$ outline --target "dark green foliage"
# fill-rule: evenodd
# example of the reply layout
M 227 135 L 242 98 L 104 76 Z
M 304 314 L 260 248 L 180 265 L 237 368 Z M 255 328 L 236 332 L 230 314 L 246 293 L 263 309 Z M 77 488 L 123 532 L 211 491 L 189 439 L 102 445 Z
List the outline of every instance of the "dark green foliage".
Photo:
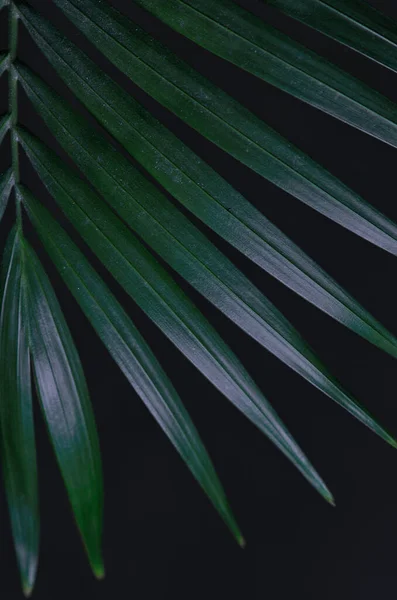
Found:
M 328 371 L 295 328 L 222 252 L 194 225 L 178 203 L 261 268 L 308 301 L 374 345 L 396 358 L 397 340 L 348 293 L 229 184 L 97 66 L 87 55 L 28 4 L 0 1 L 0 8 L 9 7 L 9 53 L 0 56 L 0 73 L 9 77 L 9 111 L 0 118 L 0 144 L 10 136 L 12 167 L 0 177 L 0 220 L 5 212 L 12 188 L 17 217 L 2 260 L 0 335 L 0 409 L 3 473 L 24 594 L 32 592 L 38 563 L 39 517 L 31 384 L 32 378 L 69 499 L 93 571 L 98 578 L 104 575 L 101 549 L 103 489 L 99 441 L 80 358 L 47 275 L 25 235 L 24 220 L 29 218 L 51 260 L 104 345 L 190 469 L 241 546 L 245 543 L 210 459 L 182 402 L 141 333 L 76 244 L 20 179 L 19 152 L 21 147 L 58 207 L 114 279 L 180 351 L 236 407 L 277 446 L 329 503 L 333 503 L 332 494 L 239 360 L 152 251 L 237 326 L 394 447 L 397 442 Z M 235 100 L 102 0 L 54 0 L 54 4 L 109 61 L 142 89 L 217 146 L 300 201 L 391 254 L 397 255 L 397 226 L 348 187 Z M 397 146 L 396 106 L 380 94 L 254 16 L 230 0 L 136 0 L 139 5 L 199 45 L 286 92 L 392 146 Z M 277 8 L 395 71 L 397 63 L 397 26 L 359 0 L 267 0 Z M 60 77 L 109 135 L 105 136 L 32 70 L 18 61 L 18 30 L 22 25 Z M 18 91 L 20 87 L 77 169 L 70 168 L 52 150 L 18 124 Z M 178 201 L 174 204 L 120 152 L 113 139 Z

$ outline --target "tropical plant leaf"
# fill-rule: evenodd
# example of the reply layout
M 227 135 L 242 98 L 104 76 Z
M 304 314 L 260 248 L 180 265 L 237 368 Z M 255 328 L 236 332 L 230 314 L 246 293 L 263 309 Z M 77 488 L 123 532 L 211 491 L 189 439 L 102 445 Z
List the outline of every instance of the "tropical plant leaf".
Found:
M 355 78 L 252 15 L 230 0 L 171 0 L 167 2 L 160 0 L 137 0 L 137 3 L 176 30 L 208 50 L 293 96 L 391 145 L 396 147 L 397 135 L 396 105 Z
M 217 477 L 211 461 L 193 424 L 177 393 L 144 339 L 113 295 L 81 252 L 43 206 L 23 187 L 19 186 L 18 190 L 21 195 L 29 216 L 37 231 L 47 251 L 70 290 L 109 352 L 194 475 L 240 544 L 244 544 L 243 538 L 229 507 L 222 487 Z
M 325 498 L 332 502 L 332 496 L 326 487 L 248 374 L 232 352 L 176 283 L 128 229 L 79 177 L 74 176 L 65 168 L 60 169 L 54 156 L 47 156 L 44 163 L 36 159 L 33 163 L 43 176 L 43 180 L 75 228 L 115 278 L 140 307 L 175 345 L 207 378 L 225 396 L 283 451 L 293 463 Z M 25 148 L 29 150 L 26 134 L 20 134 Z M 386 432 L 381 431 L 387 441 L 393 442 Z M 34 155 L 30 152 L 32 160 Z
M 367 1 L 355 0 L 265 0 L 265 4 L 270 4 L 281 10 L 286 14 L 298 20 L 373 60 L 397 73 L 397 37 L 395 21 L 373 8 Z
M 21 242 L 15 228 L 10 235 L 3 258 L 2 281 L 2 303 L 0 321 L 0 405 L 1 443 L 3 472 L 15 546 L 24 594 L 29 596 L 33 588 L 37 570 L 39 537 L 39 520 L 36 457 L 32 404 L 31 373 L 25 313 L 25 287 L 23 279 L 23 259 L 21 255 Z
M 216 232 L 264 269 L 319 308 L 373 343 L 384 344 L 385 330 L 352 298 L 330 277 L 223 179 L 149 114 L 106 75 L 73 44 L 64 38 L 44 19 L 27 7 L 21 6 L 21 12 L 23 21 L 36 42 L 59 74 L 90 111 L 125 148 L 171 193 L 185 206 Z M 397 227 L 362 201 L 359 205 L 364 218 L 345 207 L 345 212 L 350 212 L 351 227 L 357 229 L 365 228 L 372 242 L 397 254 Z M 387 333 L 389 351 L 396 356 L 395 341 Z
M 0 222 L 2 218 L 6 209 L 10 194 L 14 184 L 14 177 L 13 170 L 10 168 L 4 173 L 0 175 Z
M 334 502 L 329 490 L 238 359 L 172 277 L 173 270 L 245 332 L 396 448 L 397 442 L 340 386 L 289 322 L 180 210 L 115 148 L 114 139 L 182 205 L 251 260 L 319 308 L 392 356 L 397 357 L 397 339 L 231 186 L 181 142 L 37 12 L 22 3 L 0 0 L 0 8 L 9 5 L 9 54 L 0 54 L 0 75 L 7 69 L 9 77 L 8 115 L 0 118 L 0 145 L 10 128 L 11 168 L 0 177 L 0 220 L 15 185 L 16 222 L 3 259 L 3 298 L 0 316 L 0 416 L 5 480 L 18 559 L 25 593 L 32 591 L 37 564 L 38 518 L 30 374 L 30 356 L 43 414 L 94 574 L 103 576 L 101 549 L 103 487 L 98 440 L 87 388 L 77 351 L 46 272 L 23 234 L 23 215 L 26 211 L 49 256 L 103 343 L 182 457 L 240 544 L 244 542 L 210 459 L 180 399 L 143 337 L 103 281 L 62 227 L 20 182 L 19 149 L 22 145 L 34 169 L 75 230 L 118 283 L 189 361 L 272 441 L 329 502 Z M 90 0 L 53 0 L 98 50 L 144 91 L 222 149 L 283 190 L 372 243 L 397 256 L 397 226 L 266 124 L 105 2 Z M 395 104 L 229 0 L 168 0 L 136 0 L 138 4 L 198 44 L 303 101 L 397 148 L 397 121 Z M 300 11 L 300 19 L 395 71 L 395 27 L 355 0 L 268 0 L 289 14 Z M 53 67 L 106 132 L 102 133 L 28 68 L 17 63 L 20 19 Z M 18 81 L 55 138 L 78 168 L 71 168 L 39 140 L 18 125 Z M 168 263 L 172 274 L 162 267 L 156 256 Z
M 368 239 L 376 238 L 376 228 L 383 229 L 377 219 L 376 212 L 372 213 L 359 197 L 332 175 L 229 96 L 194 70 L 138 27 L 109 6 L 86 0 L 79 0 L 77 5 L 74 0 L 53 0 L 100 51 L 136 84 L 204 136 L 256 172 L 301 201 L 343 226 Z M 356 214 L 375 225 L 375 229 L 360 218 L 356 222 Z M 388 227 L 385 232 L 394 237 Z
M 104 572 L 101 551 L 103 496 L 102 474 L 98 440 L 86 384 L 79 358 L 70 333 L 53 290 L 40 262 L 25 239 L 23 246 L 24 274 L 27 299 L 26 303 L 29 326 L 29 343 L 31 351 L 37 389 L 50 437 L 66 487 L 77 524 L 81 534 L 93 572 L 98 578 L 102 577 Z
M 51 93 L 45 85 L 24 68 L 18 68 L 23 86 L 38 111 L 43 117 L 60 142 L 91 181 L 101 192 L 108 202 L 132 228 L 193 286 L 246 332 L 289 366 L 364 422 L 369 424 L 368 416 L 326 371 L 317 358 L 287 320 L 217 250 L 150 184 L 142 178 L 123 157 L 116 155 L 112 147 L 92 130 Z M 100 258 L 122 285 L 133 295 L 135 287 L 125 281 L 127 272 L 125 267 L 115 272 L 116 261 L 109 263 L 110 249 Z M 69 182 L 68 199 L 64 201 L 63 209 L 67 215 L 67 207 L 75 197 L 83 197 L 80 181 Z M 97 201 L 88 212 L 85 200 L 84 211 L 94 222 L 101 212 Z M 118 247 L 122 231 L 121 223 L 112 235 L 113 246 Z M 396 348 L 391 335 L 386 333 L 384 340 L 390 339 L 391 347 L 381 341 L 383 347 L 396 355 Z M 104 229 L 113 217 L 110 213 L 103 215 L 100 229 Z M 58 178 L 66 170 L 60 162 L 58 168 Z M 130 257 L 130 265 L 136 268 L 136 259 Z M 388 435 L 381 431 L 381 435 L 393 443 Z M 44 180 L 46 173 L 41 169 L 40 175 Z M 127 257 L 128 248 L 120 253 Z M 99 255 L 99 245 L 93 250 Z M 34 155 L 30 152 L 30 158 L 35 163 Z M 56 192 L 51 188 L 51 193 L 56 197 Z M 80 224 L 76 221 L 74 225 L 78 229 Z M 80 190 L 77 195 L 75 189 L 76 185 Z

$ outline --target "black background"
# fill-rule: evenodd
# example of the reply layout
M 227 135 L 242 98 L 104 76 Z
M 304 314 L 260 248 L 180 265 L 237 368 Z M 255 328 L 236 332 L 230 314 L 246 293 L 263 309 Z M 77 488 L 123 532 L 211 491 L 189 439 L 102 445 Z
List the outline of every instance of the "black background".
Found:
M 161 599 L 238 598 L 282 600 L 287 598 L 352 600 L 391 596 L 397 593 L 397 453 L 235 327 L 184 284 L 187 291 L 236 352 L 314 463 L 336 497 L 336 509 L 327 505 L 262 434 L 241 416 L 180 354 L 92 259 L 153 347 L 188 408 L 210 452 L 247 541 L 247 548 L 241 551 L 175 451 L 108 355 L 68 292 L 26 222 L 26 230 L 50 274 L 84 363 L 101 439 L 106 490 L 104 550 L 107 577 L 99 584 L 91 575 L 39 412 L 36 416 L 42 529 L 40 563 L 34 598 L 38 600 L 75 597 Z M 236 162 L 146 96 L 91 47 L 48 0 L 32 2 L 105 69 L 336 278 L 396 335 L 397 331 L 396 259 L 325 219 Z M 112 0 L 112 4 L 133 18 L 214 81 L 393 219 L 397 220 L 395 175 L 397 151 L 311 108 L 200 49 L 125 0 Z M 341 382 L 397 436 L 397 363 L 289 291 L 200 225 L 209 236 L 294 323 Z M 397 102 L 397 76 L 254 0 L 239 2 L 266 20 L 349 71 Z M 0 490 L 0 594 L 8 600 L 21 597 L 4 494 Z M 85 114 L 84 110 L 52 71 L 25 31 L 21 30 L 19 56 Z M 20 97 L 20 121 L 64 156 L 21 92 Z M 22 155 L 22 180 L 47 204 L 74 236 Z M 14 219 L 12 202 L 0 227 L 1 246 Z M 0 16 L 0 47 L 7 48 L 7 16 L 4 10 Z M 0 115 L 7 110 L 7 81 L 4 75 L 0 82 Z M 374 1 L 370 3 L 397 18 L 394 0 Z M 9 139 L 5 138 L 0 155 L 1 171 L 10 163 Z

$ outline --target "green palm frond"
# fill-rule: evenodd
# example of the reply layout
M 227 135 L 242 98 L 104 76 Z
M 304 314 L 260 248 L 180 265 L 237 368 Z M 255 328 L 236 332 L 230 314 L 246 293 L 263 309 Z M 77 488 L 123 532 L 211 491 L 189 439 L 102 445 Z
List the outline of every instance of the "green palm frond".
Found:
M 301 100 L 391 145 L 396 147 L 397 120 L 394 103 L 303 46 L 297 43 L 228 0 L 219 0 L 215 3 L 210 0 L 172 0 L 166 3 L 159 0 L 137 0 L 138 4 L 150 11 L 176 30 L 205 48 Z M 130 48 L 143 60 L 147 54 L 141 48 L 131 44 Z M 99 11 L 89 10 L 87 5 L 86 14 L 99 17 Z M 160 72 L 163 61 L 157 60 Z M 76 2 L 76 6 L 93 4 Z M 300 1 L 294 3 L 296 13 Z
M 0 322 L 0 392 L 1 396 L 0 411 L 2 442 L 1 446 L 4 481 L 10 509 L 10 516 L 24 592 L 28 595 L 33 588 L 38 560 L 39 522 L 37 479 L 31 384 L 31 374 L 26 307 L 26 288 L 21 257 L 21 242 L 17 233 L 12 232 L 3 256 L 4 269 L 2 273 L 2 304 Z
M 395 22 L 391 19 L 378 11 L 366 2 L 358 0 L 264 0 L 266 4 L 272 5 L 283 11 L 288 15 L 308 25 L 350 48 L 355 50 L 374 61 L 396 72 L 397 68 L 397 35 Z
M 0 8 L 9 7 L 9 51 L 0 57 L 0 75 L 8 73 L 9 111 L 0 118 L 0 144 L 10 138 L 12 165 L 0 178 L 0 221 L 12 196 L 16 210 L 16 219 L 3 255 L 1 277 L 2 300 L 0 322 L 0 405 L 2 465 L 23 591 L 29 596 L 34 586 L 38 560 L 39 519 L 31 376 L 69 499 L 94 574 L 102 578 L 104 571 L 101 551 L 103 488 L 99 443 L 88 391 L 78 353 L 47 274 L 27 238 L 25 222 L 29 219 L 52 262 L 104 345 L 181 456 L 241 546 L 245 543 L 206 449 L 177 392 L 137 327 L 75 242 L 25 184 L 18 165 L 21 149 L 65 218 L 113 278 L 183 355 L 235 406 L 273 442 L 328 502 L 333 503 L 333 495 L 240 361 L 178 283 L 177 274 L 249 336 L 358 419 L 394 448 L 397 442 L 335 378 L 285 317 L 194 223 L 194 217 L 261 268 L 309 302 L 391 356 L 397 357 L 397 338 L 244 197 L 123 89 L 73 42 L 29 4 L 0 0 Z M 54 0 L 53 4 L 126 77 L 196 131 L 265 179 L 345 228 L 393 255 L 397 255 L 397 225 L 250 111 L 103 0 Z M 306 103 L 392 146 L 397 148 L 397 106 L 382 95 L 229 0 L 135 0 L 137 4 L 198 45 Z M 359 0 L 267 0 L 278 9 L 395 71 L 397 63 L 397 25 Z M 18 29 L 23 26 L 53 69 L 101 127 L 97 127 L 29 66 L 18 61 Z M 20 88 L 76 168 L 70 166 L 35 135 L 23 128 L 18 118 L 18 95 Z M 177 202 L 173 202 L 117 148 L 119 144 Z

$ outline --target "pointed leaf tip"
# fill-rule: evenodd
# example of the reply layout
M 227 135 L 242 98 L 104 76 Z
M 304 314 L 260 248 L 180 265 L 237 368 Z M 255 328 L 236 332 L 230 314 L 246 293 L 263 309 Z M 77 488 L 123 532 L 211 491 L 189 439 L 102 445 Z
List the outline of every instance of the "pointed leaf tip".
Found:
M 32 586 L 27 585 L 25 586 L 24 584 L 23 589 L 23 593 L 25 597 L 26 598 L 30 598 L 31 595 L 33 590 Z
M 31 373 L 25 312 L 25 298 L 23 278 L 23 261 L 21 253 L 22 242 L 14 226 L 8 237 L 2 260 L 0 297 L 2 296 L 0 316 L 0 409 L 2 470 L 17 561 L 24 593 L 30 594 L 33 588 L 37 569 L 39 540 L 39 519 L 35 441 L 31 384 Z
M 76 522 L 82 537 L 93 572 L 102 564 L 101 547 L 103 503 L 103 487 L 99 443 L 87 386 L 77 350 L 54 291 L 46 273 L 32 247 L 24 239 L 23 248 L 24 280 L 26 287 L 26 305 L 29 328 L 30 349 L 34 368 L 36 387 L 42 411 L 57 460 L 67 491 Z
M 333 495 L 330 493 L 328 498 L 326 498 L 329 505 L 331 505 L 333 507 L 337 506 L 336 505 L 335 499 Z
M 104 566 L 102 563 L 98 565 L 93 565 L 92 568 L 95 578 L 100 581 L 104 579 L 105 577 L 105 571 Z

